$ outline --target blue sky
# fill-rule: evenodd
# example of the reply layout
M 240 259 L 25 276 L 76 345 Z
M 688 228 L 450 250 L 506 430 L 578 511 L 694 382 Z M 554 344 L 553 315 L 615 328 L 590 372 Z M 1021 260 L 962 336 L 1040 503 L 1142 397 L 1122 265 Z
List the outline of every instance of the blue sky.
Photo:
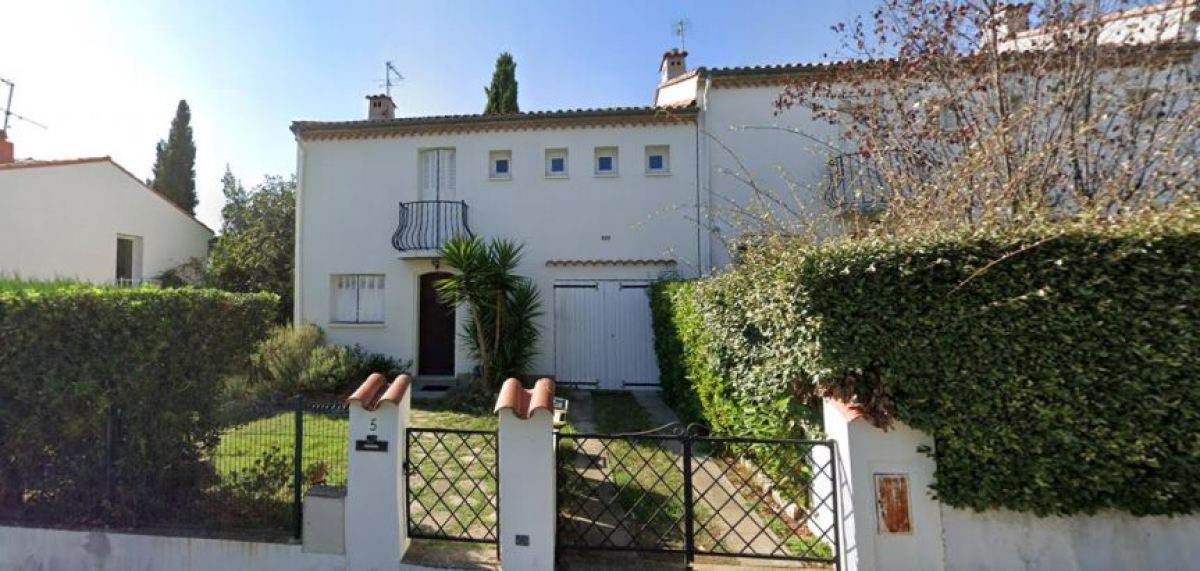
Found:
M 155 141 L 164 138 L 177 101 L 185 97 L 192 107 L 197 145 L 198 218 L 217 229 L 220 223 L 219 179 L 227 162 L 248 185 L 268 174 L 289 174 L 294 170 L 295 146 L 287 127 L 295 119 L 359 119 L 365 114 L 365 94 L 382 91 L 383 62 L 391 59 L 407 79 L 393 91 L 401 116 L 480 112 L 496 55 L 506 49 L 516 57 L 522 110 L 649 104 L 662 51 L 676 44 L 671 22 L 683 17 L 692 23 L 686 41 L 691 66 L 750 65 L 819 60 L 838 46 L 829 26 L 870 8 L 874 0 L 710 1 L 611 0 L 602 2 L 509 0 L 502 2 L 427 0 L 423 2 L 344 1 L 158 1 L 62 2 L 51 0 L 5 0 L 0 9 L 0 76 L 18 83 L 14 110 L 50 126 L 46 131 L 17 122 L 10 133 L 19 157 L 50 158 L 109 155 L 140 176 L 149 175 Z

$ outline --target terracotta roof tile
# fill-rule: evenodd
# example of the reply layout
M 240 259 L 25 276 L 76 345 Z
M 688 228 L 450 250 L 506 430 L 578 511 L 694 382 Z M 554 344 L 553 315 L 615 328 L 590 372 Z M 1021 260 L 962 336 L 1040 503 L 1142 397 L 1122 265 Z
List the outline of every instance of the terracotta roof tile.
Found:
M 554 383 L 548 378 L 539 379 L 533 389 L 525 389 L 520 381 L 514 378 L 509 378 L 502 387 L 497 400 L 494 411 L 498 413 L 502 410 L 509 409 L 520 419 L 529 419 L 536 410 L 544 409 L 553 413 L 554 407 Z
M 407 392 L 411 384 L 411 377 L 407 374 L 401 374 L 389 385 L 385 389 L 386 380 L 383 374 L 373 373 L 348 397 L 347 404 L 357 402 L 366 410 L 376 410 L 383 402 L 390 402 L 398 405 Z
M 476 131 L 507 130 L 603 125 L 642 124 L 670 124 L 681 120 L 692 122 L 699 111 L 694 107 L 677 107 L 669 109 L 648 106 L 555 110 L 490 115 L 476 114 L 406 117 L 384 120 L 326 121 L 294 121 L 291 126 L 292 133 L 301 138 L 334 139 Z

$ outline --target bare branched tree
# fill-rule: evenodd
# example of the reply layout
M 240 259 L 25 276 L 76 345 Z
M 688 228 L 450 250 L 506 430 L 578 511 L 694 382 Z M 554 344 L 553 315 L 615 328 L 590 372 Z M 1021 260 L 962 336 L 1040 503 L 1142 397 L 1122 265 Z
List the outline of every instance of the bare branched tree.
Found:
M 1173 0 L 1164 4 L 1141 5 L 1130 0 L 1046 0 L 1016 5 L 987 0 L 883 0 L 870 17 L 834 26 L 850 59 L 826 66 L 828 73 L 806 75 L 787 86 L 775 104 L 783 116 L 792 107 L 809 109 L 815 118 L 839 125 L 846 152 L 829 163 L 837 181 L 826 200 L 835 206 L 879 208 L 879 227 L 891 232 L 933 225 L 1009 226 L 1084 214 L 1115 217 L 1194 200 L 1198 191 L 1200 136 L 1200 60 L 1196 32 L 1200 11 L 1198 0 Z

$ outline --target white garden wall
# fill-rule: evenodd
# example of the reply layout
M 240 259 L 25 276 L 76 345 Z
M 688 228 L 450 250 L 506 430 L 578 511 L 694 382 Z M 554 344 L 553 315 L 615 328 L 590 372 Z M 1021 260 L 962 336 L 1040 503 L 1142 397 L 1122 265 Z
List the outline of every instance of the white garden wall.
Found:
M 303 553 L 301 545 L 115 533 L 100 531 L 80 531 L 11 527 L 0 527 L 0 571 L 88 571 L 92 570 L 117 571 L 169 570 L 176 571 L 302 571 L 306 570 L 321 571 L 346 569 L 344 556 Z
M 975 512 L 943 507 L 946 570 L 1025 571 L 1179 570 L 1200 568 L 1200 517 L 1137 517 L 1121 513 L 1104 513 L 1091 516 L 1051 517 L 1041 518 L 1033 515 L 1004 511 Z
M 838 443 L 842 494 L 845 570 L 881 571 L 939 569 L 950 571 L 1009 571 L 1176 570 L 1200 568 L 1200 516 L 1171 517 L 1139 517 L 1115 512 L 1065 517 L 1045 517 L 999 510 L 977 512 L 954 508 L 937 502 L 929 491 L 934 475 L 934 463 L 924 451 L 933 445 L 931 437 L 898 422 L 886 431 L 876 428 L 846 405 L 827 400 L 824 409 L 826 435 Z M 877 494 L 876 475 L 905 475 L 908 481 L 909 533 L 888 533 L 879 506 L 889 503 Z

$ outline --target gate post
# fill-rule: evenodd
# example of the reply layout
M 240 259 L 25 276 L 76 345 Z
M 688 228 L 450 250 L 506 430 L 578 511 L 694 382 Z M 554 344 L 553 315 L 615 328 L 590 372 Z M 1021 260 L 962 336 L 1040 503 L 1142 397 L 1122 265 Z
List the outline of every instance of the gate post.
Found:
M 498 445 L 499 522 L 498 539 L 502 566 L 506 569 L 519 569 L 533 571 L 554 569 L 556 523 L 556 461 L 553 425 L 554 403 L 554 383 L 547 378 L 540 379 L 532 390 L 525 390 L 519 380 L 510 377 L 503 385 L 494 410 L 499 416 Z
M 411 398 L 409 388 L 412 379 L 406 374 L 399 375 L 389 386 L 381 373 L 371 375 L 348 399 L 350 414 L 345 532 L 347 564 L 350 570 L 397 569 L 408 546 L 407 505 L 404 471 L 406 432 L 410 416 Z

